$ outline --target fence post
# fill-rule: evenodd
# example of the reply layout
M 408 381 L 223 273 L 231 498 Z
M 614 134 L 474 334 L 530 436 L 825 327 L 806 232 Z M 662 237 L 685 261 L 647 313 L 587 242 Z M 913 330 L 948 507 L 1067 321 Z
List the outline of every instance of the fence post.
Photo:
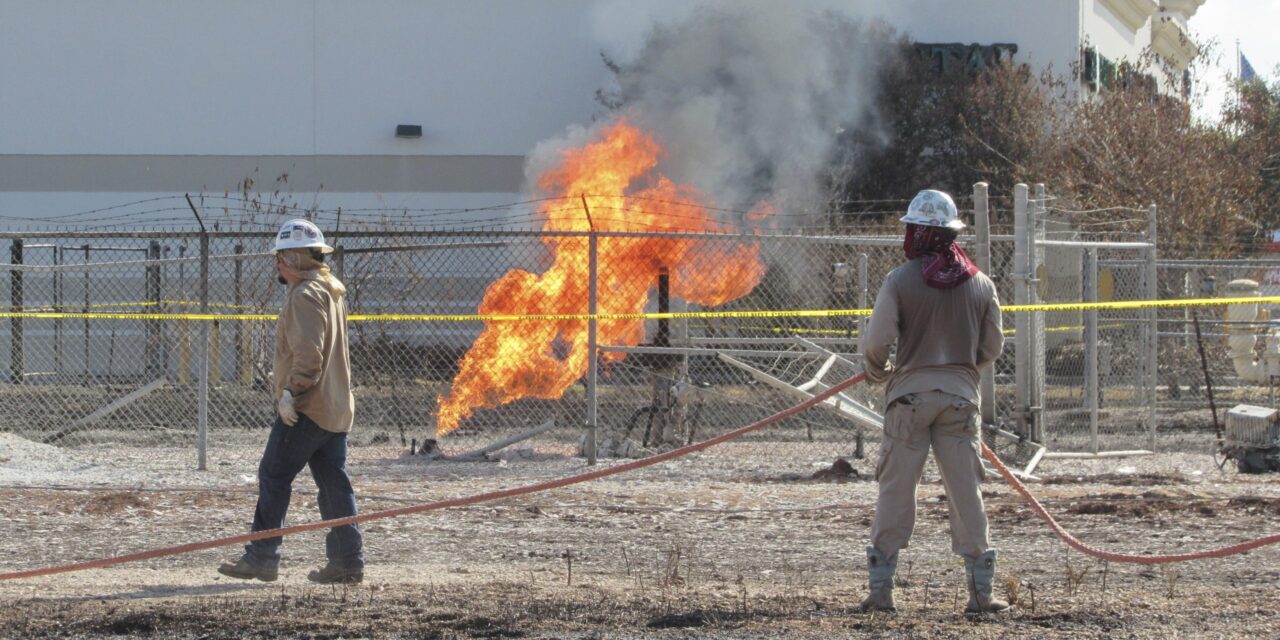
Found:
M 1041 443 L 1045 442 L 1044 425 L 1044 416 L 1046 388 L 1045 313 L 1038 311 L 1031 314 L 1032 366 L 1030 372 L 1032 377 L 1031 400 L 1031 437 L 1034 442 Z M 1029 222 L 1028 226 L 1029 240 L 1029 260 L 1028 273 L 1031 279 L 1029 283 L 1029 296 L 1032 304 L 1043 302 L 1039 294 L 1041 281 L 1038 267 L 1047 264 L 1040 241 L 1045 239 L 1045 219 L 1047 215 L 1045 184 L 1037 183 L 1035 187 L 1033 206 L 1029 207 Z
M 198 470 L 207 470 L 207 451 L 209 392 L 210 326 L 208 321 L 201 321 L 201 353 L 199 371 L 197 446 Z M 208 234 L 202 232 L 200 238 L 200 308 L 202 314 L 207 314 L 209 309 L 209 255 L 210 247 Z
M 1154 450 L 1156 433 L 1158 366 L 1158 309 L 1153 307 L 1148 309 L 1147 327 L 1148 339 L 1147 351 L 1148 385 L 1147 407 L 1148 431 L 1148 447 Z M 1159 299 L 1157 259 L 1157 207 L 1152 203 L 1148 208 L 1148 222 L 1147 241 L 1151 244 L 1147 250 L 1147 298 L 1153 301 Z
M 1084 332 L 1085 350 L 1084 357 L 1085 379 L 1085 398 L 1089 419 L 1091 451 L 1096 454 L 1099 450 L 1098 433 L 1099 411 L 1099 399 L 1098 328 L 1098 312 L 1095 308 L 1084 312 Z M 1085 302 L 1097 302 L 1099 297 L 1098 284 L 1098 259 L 1096 249 L 1085 249 L 1084 284 Z
M 585 450 L 588 465 L 595 465 L 597 460 L 598 418 L 598 366 L 597 321 L 596 316 L 598 309 L 598 236 L 593 232 L 588 236 L 589 254 L 589 289 L 588 312 L 590 316 L 588 323 L 588 365 L 587 388 L 587 428 Z
M 23 340 L 23 318 L 14 316 L 11 320 L 10 379 L 13 384 L 21 384 L 23 380 L 24 367 Z M 10 304 L 12 309 L 19 312 L 23 312 L 23 272 L 19 269 L 11 269 L 10 274 Z M 24 239 L 16 238 L 12 241 L 11 250 L 11 265 L 23 265 Z
M 55 378 L 59 384 L 63 382 L 62 378 L 63 368 L 62 346 L 63 338 L 62 334 L 63 322 L 60 317 L 54 320 L 54 362 Z M 61 270 L 54 270 L 53 312 L 58 313 L 63 312 L 63 274 Z M 55 266 L 60 266 L 62 262 L 62 249 L 61 245 L 53 244 L 53 262 Z
M 975 258 L 980 271 L 989 275 L 991 271 L 991 256 L 988 184 L 984 182 L 978 182 L 973 185 L 974 226 L 976 235 Z M 981 371 L 980 386 L 980 409 L 984 424 L 996 424 L 995 363 Z
M 1015 317 L 1015 398 L 1014 409 L 1017 432 L 1021 435 L 1029 435 L 1028 422 L 1031 407 L 1030 346 L 1031 323 L 1029 313 L 1017 313 Z M 1019 182 L 1014 188 L 1014 205 L 1015 243 L 1013 272 L 1015 304 L 1021 305 L 1030 303 L 1030 275 L 1027 271 L 1029 262 L 1028 255 L 1028 186 Z
M 87 317 L 83 319 L 84 346 L 84 375 L 83 384 L 87 387 L 90 382 L 90 322 Z M 86 267 L 83 274 L 84 304 L 82 311 L 87 314 L 90 309 L 90 277 L 89 268 Z M 82 247 L 85 265 L 89 263 L 91 255 L 91 246 L 85 243 Z

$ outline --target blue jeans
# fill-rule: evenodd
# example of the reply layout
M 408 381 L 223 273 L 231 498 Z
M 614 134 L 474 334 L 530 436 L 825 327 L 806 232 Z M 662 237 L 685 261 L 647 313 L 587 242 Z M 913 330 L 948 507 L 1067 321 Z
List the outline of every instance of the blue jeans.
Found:
M 305 415 L 299 414 L 297 423 L 290 428 L 277 417 L 272 428 L 258 471 L 259 494 L 252 527 L 254 532 L 284 527 L 294 479 L 304 466 L 309 466 L 318 488 L 317 501 L 322 519 L 327 520 L 357 515 L 354 492 L 346 471 L 347 435 L 323 430 Z M 363 569 L 362 537 L 356 524 L 331 528 L 326 538 L 326 554 L 330 565 L 348 569 Z M 279 565 L 282 536 L 251 541 L 246 547 L 245 559 L 256 566 L 275 567 Z

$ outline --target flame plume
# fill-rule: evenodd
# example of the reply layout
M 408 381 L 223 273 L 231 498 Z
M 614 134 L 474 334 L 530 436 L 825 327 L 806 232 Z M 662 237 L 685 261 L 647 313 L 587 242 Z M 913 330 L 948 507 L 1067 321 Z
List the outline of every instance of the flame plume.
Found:
M 738 230 L 714 219 L 696 188 L 677 184 L 655 171 L 663 151 L 655 139 L 621 118 L 584 146 L 563 152 L 562 163 L 539 176 L 536 186 L 546 195 L 558 195 L 539 205 L 545 231 L 604 231 L 732 233 Z M 557 399 L 588 369 L 588 324 L 585 319 L 491 321 L 464 356 L 449 393 L 438 398 L 437 435 L 452 431 L 477 408 L 491 408 L 523 398 Z M 702 306 L 717 306 L 745 295 L 759 283 L 765 272 L 758 243 L 659 237 L 605 237 L 598 240 L 598 309 L 601 314 L 642 313 L 661 269 L 669 270 L 672 295 Z M 584 237 L 549 237 L 544 240 L 555 259 L 542 275 L 515 268 L 490 285 L 477 311 L 482 315 L 588 314 L 588 239 Z M 644 321 L 637 319 L 600 319 L 596 335 L 600 346 L 635 346 L 644 339 Z M 773 213 L 766 203 L 746 215 L 749 220 L 758 220 Z M 604 351 L 602 360 L 617 361 L 625 354 Z M 629 187 L 641 180 L 646 185 L 628 194 Z M 589 222 L 585 208 L 576 205 L 584 200 L 592 215 Z

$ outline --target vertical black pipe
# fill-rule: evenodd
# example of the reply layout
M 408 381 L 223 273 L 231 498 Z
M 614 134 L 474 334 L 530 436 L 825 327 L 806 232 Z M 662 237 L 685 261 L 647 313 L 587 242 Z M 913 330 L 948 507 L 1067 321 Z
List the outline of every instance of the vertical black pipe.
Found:
M 245 360 L 247 356 L 245 352 L 244 337 L 245 326 L 243 321 L 235 321 L 235 370 L 239 376 L 245 369 Z M 242 306 L 243 302 L 242 281 L 242 273 L 243 267 L 242 262 L 238 257 L 234 263 L 234 293 L 235 313 L 243 313 Z M 244 253 L 244 245 L 238 242 L 234 247 L 234 253 L 238 256 Z
M 23 346 L 23 318 L 14 316 L 11 320 L 11 383 L 20 384 L 23 380 L 24 361 Z M 23 292 L 23 271 L 15 269 L 10 271 L 10 280 L 11 290 L 10 304 L 12 309 L 18 312 L 24 311 Z M 24 242 L 21 238 L 12 240 L 11 253 L 11 265 L 23 265 L 23 254 Z
M 669 273 L 666 268 L 662 268 L 659 272 L 658 279 L 658 309 L 659 313 L 669 313 L 670 309 Z M 669 320 L 665 318 L 659 318 L 657 331 L 654 341 L 654 346 L 665 347 L 669 346 Z
M 149 381 L 158 378 L 163 370 L 162 359 L 164 355 L 161 345 L 161 325 L 159 320 L 147 320 L 146 325 L 146 342 L 145 349 L 146 373 Z M 146 298 L 151 304 L 151 308 L 156 312 L 160 312 L 161 292 L 161 276 L 159 264 L 146 267 Z M 160 242 L 153 240 L 149 243 L 147 255 L 149 260 L 158 261 L 161 253 Z

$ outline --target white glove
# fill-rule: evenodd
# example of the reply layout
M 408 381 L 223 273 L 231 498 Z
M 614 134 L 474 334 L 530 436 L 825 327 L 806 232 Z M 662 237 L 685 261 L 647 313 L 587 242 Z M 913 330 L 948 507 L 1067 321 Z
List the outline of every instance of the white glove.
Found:
M 291 392 L 286 388 L 282 393 L 277 408 L 278 414 L 282 421 L 288 426 L 294 426 L 298 420 L 298 415 L 294 406 L 294 398 Z

